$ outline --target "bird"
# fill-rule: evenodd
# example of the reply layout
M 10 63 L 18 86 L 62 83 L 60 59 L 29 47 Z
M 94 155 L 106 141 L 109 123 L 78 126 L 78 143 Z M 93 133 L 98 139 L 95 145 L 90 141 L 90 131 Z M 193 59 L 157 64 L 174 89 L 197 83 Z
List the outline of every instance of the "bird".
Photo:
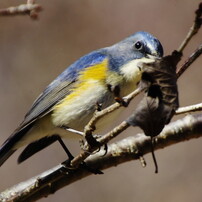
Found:
M 139 63 L 144 64 L 150 63 L 163 56 L 163 47 L 158 39 L 148 32 L 140 31 L 135 33 L 115 44 L 107 47 L 96 50 L 88 54 L 83 56 L 68 67 L 54 80 L 50 83 L 34 102 L 19 126 L 0 147 L 0 166 L 17 150 L 22 147 L 26 146 L 18 158 L 18 163 L 23 162 L 34 154 L 40 151 L 58 140 L 70 158 L 71 154 L 63 142 L 61 138 L 81 138 L 82 132 L 85 126 L 92 117 L 98 105 L 103 109 L 116 102 L 129 93 L 136 89 L 141 78 L 142 69 Z M 96 133 L 99 134 L 112 120 L 116 119 L 118 112 L 114 112 L 96 124 Z

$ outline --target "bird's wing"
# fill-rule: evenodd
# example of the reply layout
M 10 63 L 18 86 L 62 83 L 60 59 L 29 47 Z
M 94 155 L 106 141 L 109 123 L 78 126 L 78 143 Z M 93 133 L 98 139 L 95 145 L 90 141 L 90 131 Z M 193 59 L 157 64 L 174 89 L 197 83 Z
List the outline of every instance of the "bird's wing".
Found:
M 70 90 L 74 84 L 76 80 L 77 79 L 70 81 L 64 81 L 56 85 L 55 85 L 53 89 L 49 90 L 46 89 L 36 100 L 26 115 L 24 120 L 19 127 L 18 130 L 32 123 L 38 119 L 44 116 L 49 113 L 52 109 L 52 105 L 53 106 L 56 104 L 67 95 L 70 93 Z
M 96 51 L 84 56 L 74 63 L 55 79 L 34 102 L 31 108 L 26 115 L 24 120 L 21 124 L 17 130 L 19 130 L 27 126 L 52 111 L 54 105 L 56 104 L 69 94 L 70 94 L 72 88 L 77 80 L 80 71 L 84 69 L 93 65 L 101 63 L 107 56 L 99 52 L 96 52 Z

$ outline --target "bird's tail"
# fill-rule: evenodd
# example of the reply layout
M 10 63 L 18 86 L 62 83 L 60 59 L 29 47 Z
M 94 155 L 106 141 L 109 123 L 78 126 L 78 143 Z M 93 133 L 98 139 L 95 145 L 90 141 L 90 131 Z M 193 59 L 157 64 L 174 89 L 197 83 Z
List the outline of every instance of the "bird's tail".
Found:
M 16 149 L 12 149 L 12 147 L 13 147 L 10 143 L 8 138 L 0 148 L 0 166 L 16 151 Z
M 32 126 L 32 124 L 29 125 L 23 128 L 18 129 L 3 143 L 1 147 L 0 145 L 0 166 L 17 150 L 15 146 L 17 145 L 22 138 L 28 131 Z

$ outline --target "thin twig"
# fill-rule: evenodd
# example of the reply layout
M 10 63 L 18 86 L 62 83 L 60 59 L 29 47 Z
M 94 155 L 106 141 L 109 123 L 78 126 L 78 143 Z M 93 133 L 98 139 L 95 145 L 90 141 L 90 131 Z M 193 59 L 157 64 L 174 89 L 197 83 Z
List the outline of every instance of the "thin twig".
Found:
M 28 0 L 27 3 L 28 4 L 24 4 L 14 7 L 12 7 L 0 9 L 0 16 L 7 16 L 24 15 L 30 15 L 31 19 L 35 19 L 34 20 L 38 19 L 38 11 L 39 13 L 42 9 L 41 5 L 35 4 L 33 0 Z
M 187 45 L 188 43 L 192 38 L 199 30 L 201 26 L 202 22 L 202 2 L 201 2 L 198 7 L 198 8 L 195 12 L 195 18 L 194 23 L 190 29 L 187 35 L 183 41 L 177 51 L 182 53 L 184 49 Z M 177 72 L 177 78 L 179 78 L 197 58 L 201 55 L 202 51 L 202 43 L 194 52 L 194 53 L 190 55 L 190 56 L 185 62 L 179 69 Z
M 27 4 L 35 4 L 35 0 L 27 0 Z
M 158 166 L 154 151 L 154 137 L 150 136 L 151 142 L 151 151 L 152 157 L 154 164 L 155 168 L 155 172 L 157 175 L 158 171 Z
M 202 111 L 202 103 L 200 103 L 198 104 L 192 105 L 178 108 L 175 113 L 177 115 L 178 115 L 186 113 L 194 112 L 198 111 Z
M 103 117 L 112 112 L 124 106 L 117 102 L 113 104 L 106 108 L 101 111 L 96 111 L 94 115 L 86 126 L 85 129 L 85 133 L 87 133 L 91 131 L 92 132 L 95 127 L 96 123 Z M 139 94 L 139 93 L 143 91 L 143 89 L 139 87 L 140 88 L 138 88 L 134 91 L 125 97 L 123 98 L 126 103 L 129 104 L 133 98 Z
M 143 156 L 140 155 L 139 158 L 141 164 L 143 168 L 146 167 L 146 162 Z
M 193 52 L 195 53 L 192 53 L 182 66 L 181 66 L 177 72 L 177 77 L 179 78 L 185 71 L 186 70 L 187 70 L 190 65 L 202 54 L 202 44 L 200 44 L 198 48 Z
M 177 51 L 182 53 L 184 49 L 187 45 L 188 43 L 196 33 L 197 33 L 201 26 L 202 21 L 201 17 L 202 13 L 202 1 L 199 5 L 198 9 L 195 12 L 195 18 L 194 23 L 190 29 L 187 35 L 184 40 L 180 46 Z

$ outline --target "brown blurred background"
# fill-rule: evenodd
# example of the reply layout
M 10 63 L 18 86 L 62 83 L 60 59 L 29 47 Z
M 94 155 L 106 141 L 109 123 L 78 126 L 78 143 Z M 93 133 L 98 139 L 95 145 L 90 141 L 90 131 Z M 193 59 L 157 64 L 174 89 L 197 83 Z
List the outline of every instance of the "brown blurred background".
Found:
M 1 130 L 0 139 L 1 144 L 9 136 L 22 120 L 24 115 L 34 100 L 45 87 L 52 80 L 69 65 L 81 56 L 95 49 L 110 45 L 140 30 L 151 32 L 162 42 L 166 55 L 178 47 L 191 25 L 194 17 L 194 12 L 200 0 L 172 0 L 168 1 L 156 0 L 59 0 L 41 1 L 36 1 L 43 6 L 44 10 L 40 15 L 40 21 L 32 21 L 28 16 L 6 17 L 0 17 L 0 126 Z M 62 189 L 51 196 L 40 201 L 47 202 L 61 202 L 65 201 L 84 202 L 127 202 L 136 201 L 143 202 L 147 201 L 154 202 L 187 202 L 192 201 L 197 202 L 202 201 L 202 139 L 197 139 L 175 145 L 156 152 L 159 168 L 159 174 L 154 174 L 154 167 L 150 154 L 145 156 L 148 166 L 143 169 L 138 161 L 123 164 L 117 167 L 106 170 L 104 175 L 98 176 L 91 176 Z M 66 156 L 59 144 L 57 142 L 20 165 L 15 162 L 21 150 L 15 153 L 0 169 L 0 191 L 40 173 L 52 167 L 65 160 Z M 202 86 L 202 58 L 199 58 L 185 74 L 179 79 L 180 105 L 184 106 L 201 102 L 202 96 L 201 90 Z M 185 58 L 201 43 L 202 30 L 193 39 L 185 51 Z M 17 5 L 26 1 L 12 0 L 1 0 L 0 8 Z M 75 155 L 78 151 L 79 146 L 78 142 L 65 141 Z M 131 128 L 118 138 L 135 134 L 139 129 Z M 123 115 L 126 117 L 128 112 Z

